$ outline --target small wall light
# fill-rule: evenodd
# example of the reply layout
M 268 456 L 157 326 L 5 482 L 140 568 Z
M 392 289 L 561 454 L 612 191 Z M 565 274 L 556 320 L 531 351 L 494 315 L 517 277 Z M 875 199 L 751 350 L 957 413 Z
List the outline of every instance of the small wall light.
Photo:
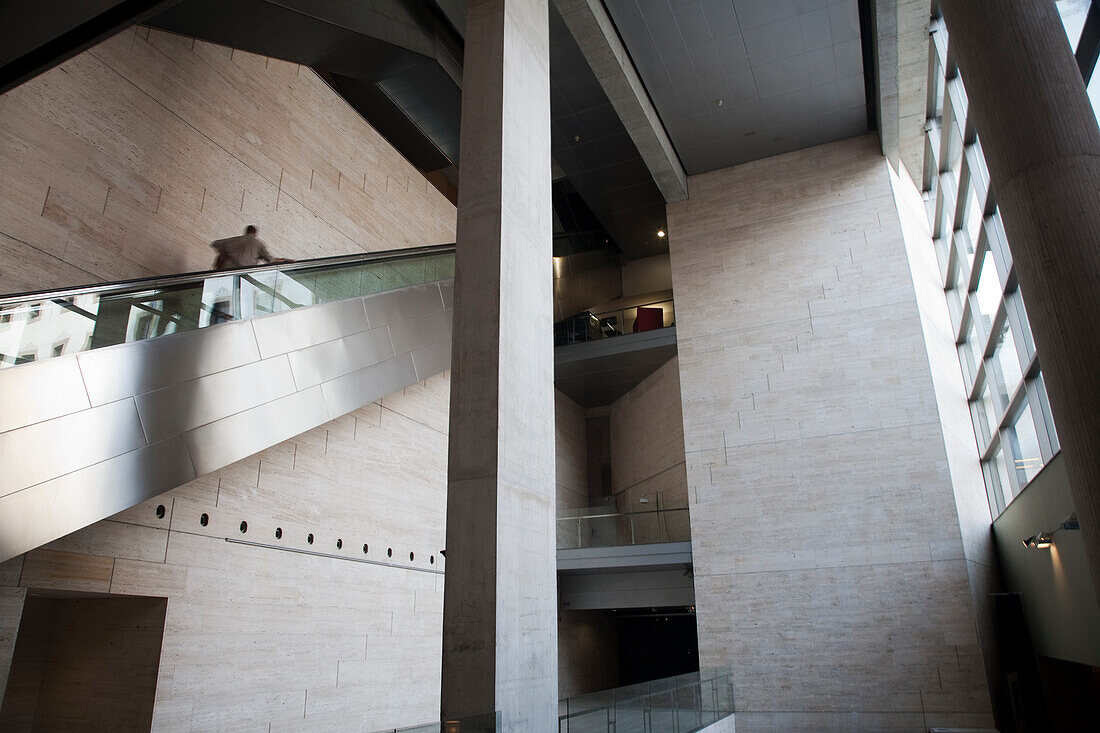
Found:
M 1042 532 L 1022 540 L 1023 545 L 1030 549 L 1048 549 L 1051 545 L 1053 540 L 1052 533 Z
M 1022 540 L 1022 544 L 1029 549 L 1049 549 L 1053 543 L 1054 536 L 1057 532 L 1065 530 L 1079 530 L 1080 526 L 1077 518 L 1076 511 L 1072 511 L 1066 518 L 1057 528 L 1049 531 L 1041 531 L 1032 536 Z
M 660 238 L 662 238 L 666 236 L 666 232 L 663 230 L 658 230 L 656 235 Z

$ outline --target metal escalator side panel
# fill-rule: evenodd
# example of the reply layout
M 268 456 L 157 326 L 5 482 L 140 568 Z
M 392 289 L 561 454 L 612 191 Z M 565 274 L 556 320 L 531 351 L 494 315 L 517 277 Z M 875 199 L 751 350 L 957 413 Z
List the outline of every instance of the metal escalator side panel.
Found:
M 39 411 L 29 408 L 11 412 L 0 435 L 0 562 L 316 427 L 449 368 L 452 309 L 443 307 L 450 282 L 436 282 L 230 323 L 21 366 L 0 375 L 0 387 L 50 391 L 53 380 L 68 398 Z M 78 380 L 88 387 L 86 395 L 76 388 Z M 10 395 L 0 390 L 0 401 L 8 402 Z

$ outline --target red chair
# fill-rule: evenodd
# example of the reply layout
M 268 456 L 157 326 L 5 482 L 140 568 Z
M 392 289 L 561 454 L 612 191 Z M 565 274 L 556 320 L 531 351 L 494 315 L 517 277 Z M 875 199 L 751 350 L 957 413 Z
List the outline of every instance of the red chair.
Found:
M 639 307 L 637 313 L 632 329 L 634 333 L 658 329 L 663 327 L 663 308 Z

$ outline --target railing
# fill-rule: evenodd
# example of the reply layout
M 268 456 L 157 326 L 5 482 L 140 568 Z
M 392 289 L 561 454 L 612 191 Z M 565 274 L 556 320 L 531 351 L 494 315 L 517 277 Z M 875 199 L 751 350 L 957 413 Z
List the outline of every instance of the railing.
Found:
M 193 273 L 0 297 L 0 368 L 206 327 L 231 320 L 239 320 L 454 277 L 454 245 L 438 246 L 336 257 L 226 271 Z
M 495 712 L 458 719 L 400 728 L 388 728 L 376 733 L 499 733 L 502 729 L 502 715 L 500 710 Z
M 570 511 L 557 517 L 557 539 L 558 549 L 581 549 L 585 548 L 690 541 L 690 536 L 688 508 L 665 509 L 630 512 L 616 512 L 593 508 Z
M 662 310 L 662 322 L 661 327 L 668 327 L 675 323 L 674 301 L 670 299 L 635 304 L 631 306 L 609 311 L 603 311 L 595 312 L 595 316 L 600 320 L 609 322 L 623 334 L 632 333 L 635 320 L 639 308 L 658 308 Z
M 661 325 L 650 324 L 644 330 L 667 327 L 675 324 L 674 303 L 670 298 L 656 301 L 641 303 L 627 307 L 599 312 L 587 311 L 558 322 L 554 324 L 555 346 L 560 346 L 603 339 L 632 333 L 639 308 L 656 308 L 661 310 Z
M 559 718 L 559 733 L 691 733 L 733 714 L 732 670 L 720 669 L 691 673 L 566 699 L 559 703 L 564 712 Z

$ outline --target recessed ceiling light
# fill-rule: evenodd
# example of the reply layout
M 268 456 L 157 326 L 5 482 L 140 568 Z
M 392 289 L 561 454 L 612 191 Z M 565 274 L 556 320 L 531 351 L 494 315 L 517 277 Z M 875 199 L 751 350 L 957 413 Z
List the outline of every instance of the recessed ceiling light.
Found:
M 716 100 L 716 106 L 720 107 L 724 105 L 724 100 L 720 98 Z
M 574 138 L 574 142 L 579 142 L 581 138 L 580 137 L 579 135 L 575 135 Z
M 666 235 L 665 231 L 661 230 L 657 230 L 657 235 L 660 239 L 661 238 L 665 237 Z

